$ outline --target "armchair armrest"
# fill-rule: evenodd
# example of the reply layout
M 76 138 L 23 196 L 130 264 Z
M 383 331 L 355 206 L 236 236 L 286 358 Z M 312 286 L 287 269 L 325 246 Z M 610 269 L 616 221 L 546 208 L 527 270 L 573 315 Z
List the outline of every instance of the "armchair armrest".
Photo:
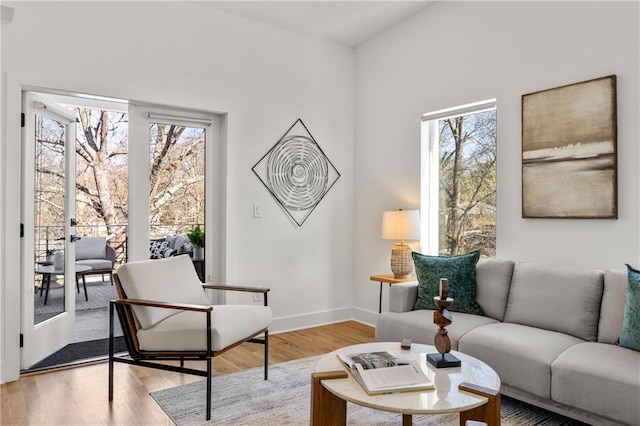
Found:
M 106 259 L 111 261 L 113 267 L 114 264 L 115 266 L 116 256 L 116 252 L 114 248 L 108 244 L 106 246 Z
M 261 293 L 265 294 L 270 291 L 270 288 L 261 287 L 239 286 L 217 285 L 208 285 L 206 284 L 202 287 L 206 289 L 223 290 L 239 291 L 246 292 L 254 292 Z
M 211 312 L 214 306 L 209 306 L 190 304 L 182 304 L 153 301 L 137 299 L 119 299 L 112 301 L 118 304 L 129 305 L 152 307 L 180 310 L 200 312 Z
M 233 291 L 247 292 L 262 293 L 263 295 L 264 307 L 268 306 L 268 301 L 267 297 L 270 290 L 270 288 L 259 287 L 241 286 L 216 285 L 215 285 L 203 284 L 203 288 L 208 289 L 216 290 Z

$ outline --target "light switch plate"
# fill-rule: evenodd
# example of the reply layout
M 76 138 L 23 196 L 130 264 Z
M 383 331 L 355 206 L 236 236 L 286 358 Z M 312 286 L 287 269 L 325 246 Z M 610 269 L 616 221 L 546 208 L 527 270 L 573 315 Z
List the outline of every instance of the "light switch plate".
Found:
M 260 203 L 254 203 L 253 206 L 253 217 L 256 218 L 262 218 L 262 207 Z

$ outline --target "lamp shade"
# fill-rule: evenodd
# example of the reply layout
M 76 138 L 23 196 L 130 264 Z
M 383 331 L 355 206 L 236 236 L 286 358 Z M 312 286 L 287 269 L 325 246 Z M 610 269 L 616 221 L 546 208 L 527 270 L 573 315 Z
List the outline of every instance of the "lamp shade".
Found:
M 418 210 L 398 210 L 396 211 L 387 211 L 383 212 L 381 236 L 382 239 L 391 240 L 419 240 L 421 236 L 420 231 L 420 219 Z

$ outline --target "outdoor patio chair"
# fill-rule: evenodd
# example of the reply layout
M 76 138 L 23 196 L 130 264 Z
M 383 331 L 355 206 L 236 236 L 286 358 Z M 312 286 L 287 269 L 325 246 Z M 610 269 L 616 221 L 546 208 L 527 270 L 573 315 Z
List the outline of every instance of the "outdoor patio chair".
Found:
M 92 269 L 78 274 L 82 276 L 86 299 L 88 302 L 88 297 L 86 289 L 86 281 L 84 278 L 89 275 L 102 275 L 104 282 L 104 275 L 108 274 L 110 283 L 113 285 L 113 269 L 115 264 L 116 256 L 115 249 L 108 244 L 105 237 L 91 237 L 83 236 L 75 242 L 76 264 L 88 266 Z
M 211 390 L 212 358 L 244 342 L 264 344 L 264 380 L 268 379 L 268 329 L 272 320 L 271 310 L 267 303 L 268 288 L 209 285 L 202 285 L 188 256 L 177 256 L 164 259 L 133 262 L 120 266 L 114 276 L 119 299 L 110 302 L 109 345 L 109 402 L 113 399 L 114 362 L 118 362 L 206 377 L 206 420 L 211 418 Z M 211 305 L 204 289 L 263 293 L 264 306 L 248 305 Z M 129 356 L 114 354 L 114 310 L 119 318 Z M 185 360 L 206 361 L 206 371 L 183 367 Z M 179 365 L 155 362 L 155 361 L 180 360 Z

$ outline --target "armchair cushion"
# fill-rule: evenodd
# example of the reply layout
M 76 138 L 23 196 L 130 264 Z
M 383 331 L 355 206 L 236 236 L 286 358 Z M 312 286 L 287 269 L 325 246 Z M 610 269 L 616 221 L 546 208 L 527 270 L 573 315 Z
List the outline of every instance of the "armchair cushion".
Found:
M 80 260 L 76 262 L 76 264 L 85 265 L 91 267 L 91 271 L 102 271 L 111 270 L 113 265 L 112 261 L 107 259 L 89 259 L 85 260 Z
M 206 351 L 206 318 L 204 313 L 189 311 L 185 311 L 171 316 L 149 328 L 138 331 L 137 335 L 141 350 L 150 351 L 162 351 L 167 349 L 167 342 L 171 342 L 171 350 L 182 351 Z M 212 351 L 219 351 L 252 336 L 257 332 L 268 328 L 272 319 L 271 308 L 263 306 L 241 305 L 216 305 L 210 313 L 211 317 Z
M 106 259 L 106 237 L 81 237 L 75 244 L 76 260 L 99 259 Z
M 194 268 L 191 259 L 187 256 L 178 256 L 154 261 L 146 261 L 130 262 L 119 267 L 117 272 L 124 290 L 128 298 L 153 301 L 192 304 L 207 306 L 211 305 Z M 147 329 L 166 319 L 181 312 L 176 310 L 134 306 L 133 309 L 142 329 Z

